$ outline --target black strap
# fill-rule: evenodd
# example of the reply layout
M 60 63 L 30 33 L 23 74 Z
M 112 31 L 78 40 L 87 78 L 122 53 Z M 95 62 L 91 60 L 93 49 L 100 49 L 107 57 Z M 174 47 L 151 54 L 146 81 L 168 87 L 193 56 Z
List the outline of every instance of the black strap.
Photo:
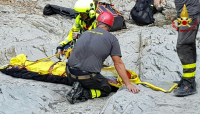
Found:
M 123 21 L 123 29 L 127 29 L 127 27 L 125 21 Z M 130 21 L 130 16 L 129 19 Z
M 151 24 L 152 23 L 156 20 L 153 18 L 153 9 L 154 7 L 150 5 L 154 5 L 153 4 L 149 4 L 150 6 L 150 10 L 152 10 L 148 12 L 150 13 L 148 13 L 151 20 Z
M 90 76 L 91 80 L 93 77 L 91 73 Z
M 69 70 L 67 63 L 66 65 L 66 72 L 69 83 L 69 85 L 72 85 L 73 84 L 71 78 L 71 74 Z

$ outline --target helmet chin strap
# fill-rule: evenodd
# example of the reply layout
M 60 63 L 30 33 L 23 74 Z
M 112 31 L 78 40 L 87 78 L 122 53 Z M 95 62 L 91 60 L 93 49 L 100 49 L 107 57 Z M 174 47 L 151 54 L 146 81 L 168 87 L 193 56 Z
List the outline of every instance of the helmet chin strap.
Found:
M 110 27 L 108 31 L 112 30 L 111 29 L 111 27 Z
M 98 27 L 99 26 L 99 22 L 97 22 L 96 26 Z

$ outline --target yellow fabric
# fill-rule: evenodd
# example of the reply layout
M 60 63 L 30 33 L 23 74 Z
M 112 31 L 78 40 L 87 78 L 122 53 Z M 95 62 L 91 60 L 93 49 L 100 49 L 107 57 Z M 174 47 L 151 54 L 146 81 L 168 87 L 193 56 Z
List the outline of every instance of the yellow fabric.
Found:
M 132 71 L 128 71 L 132 73 L 134 73 L 132 75 L 137 77 L 132 77 L 134 78 L 129 80 L 134 84 L 143 84 L 148 86 L 154 90 L 158 91 L 162 91 L 168 93 L 166 92 L 171 92 L 173 89 L 179 87 L 177 86 L 179 85 L 174 83 L 172 87 L 171 85 L 171 88 L 168 90 L 162 88 L 154 85 L 147 82 L 141 82 L 141 81 L 138 76 L 139 75 L 133 75 L 135 73 Z M 119 82 L 117 86 L 120 88 L 122 86 L 123 86 L 124 83 L 123 82 L 121 78 L 119 77 L 117 78 L 118 82 Z
M 101 96 L 101 94 L 100 90 L 90 89 L 92 94 L 92 98 L 97 98 Z
M 64 74 L 65 77 L 66 75 L 65 71 L 66 65 L 66 63 L 64 62 L 59 62 L 54 65 L 52 70 L 50 72 L 49 70 L 51 66 L 56 62 L 52 61 L 48 61 L 42 62 L 31 61 L 27 60 L 27 59 L 26 55 L 22 54 L 19 55 L 13 58 L 11 58 L 10 63 L 11 66 L 17 66 L 24 67 L 28 70 L 34 72 L 36 72 L 42 75 L 48 74 L 51 73 L 54 75 L 58 75 L 60 76 Z
M 183 73 L 183 77 L 189 78 L 194 77 L 196 72 L 191 72 L 193 73 Z
M 8 67 L 6 66 L 2 66 L 4 67 L 0 67 L 0 69 L 4 69 Z
M 84 32 L 80 30 L 85 28 L 84 27 L 86 26 L 86 23 L 85 22 L 81 20 L 81 18 L 80 14 L 76 17 L 75 22 L 68 35 L 63 41 L 58 44 L 63 46 L 68 45 L 66 44 L 73 40 L 73 36 L 72 38 L 73 35 L 73 32 L 80 32 L 78 31 Z M 89 30 L 96 28 L 96 24 L 97 22 L 96 19 L 88 29 Z
M 158 91 L 162 91 L 167 93 L 172 91 L 174 89 L 178 87 L 178 84 L 170 82 L 163 82 L 160 84 L 165 84 L 166 86 L 166 83 L 169 83 L 168 86 L 169 89 L 164 89 L 160 87 L 154 85 L 147 82 L 141 82 L 140 78 L 139 77 L 134 71 L 128 70 L 127 70 L 131 75 L 131 80 L 130 78 L 131 83 L 136 84 L 144 84 L 148 86 L 154 90 Z M 117 74 L 117 83 L 108 83 L 111 85 L 119 88 L 123 86 L 124 83 L 121 78 L 117 73 L 117 71 L 116 71 L 114 66 L 109 66 L 111 67 L 106 67 L 102 68 L 102 74 L 103 76 L 108 75 L 116 76 Z M 109 73 L 105 74 L 105 71 L 109 71 Z
M 72 52 L 73 49 L 71 47 L 66 50 L 64 49 L 65 58 L 61 61 L 64 62 L 66 58 L 67 59 L 69 57 Z
M 183 65 L 182 64 L 183 68 L 184 69 L 188 69 L 195 68 L 196 67 L 196 63 L 191 64 Z
M 15 57 L 10 60 L 10 65 L 6 66 L 8 67 L 11 66 L 15 66 L 24 67 L 28 70 L 34 72 L 36 72 L 42 75 L 49 74 L 51 74 L 61 76 L 67 76 L 65 72 L 66 67 L 66 63 L 64 62 L 58 62 L 56 63 L 52 61 L 46 60 L 50 57 L 42 59 L 38 61 L 28 61 L 26 55 L 22 54 L 21 54 Z M 160 83 L 158 86 L 153 85 L 155 84 L 151 84 L 147 82 L 141 82 L 139 77 L 134 71 L 128 70 L 127 69 L 127 73 L 129 73 L 131 78 L 130 81 L 134 84 L 144 84 L 155 90 L 160 91 L 167 92 L 171 92 L 175 87 L 176 89 L 178 85 L 174 83 L 169 82 L 165 83 Z M 114 86 L 119 88 L 123 86 L 124 83 L 118 74 L 114 66 L 111 66 L 107 67 L 103 67 L 100 73 L 108 79 L 111 78 L 116 78 L 115 82 L 110 82 L 108 81 L 110 85 Z M 91 89 L 91 91 L 95 97 L 99 97 L 101 94 L 101 92 L 96 90 L 92 91 Z M 167 89 L 164 89 L 164 87 L 160 86 L 159 85 L 163 85 L 161 84 L 165 84 L 167 85 Z M 195 73 L 195 72 L 192 74 L 193 73 L 186 74 L 186 72 L 184 76 L 189 76 L 189 74 L 193 76 Z M 1 67 L 0 69 L 3 69 L 7 67 L 5 67 Z M 68 53 L 70 52 L 65 52 Z M 45 60 L 47 61 L 42 61 Z M 51 67 L 52 69 L 49 68 Z M 66 55 L 68 55 L 67 53 Z M 54 56 L 50 56 L 52 57 Z M 157 80 L 156 82 L 158 82 Z M 95 95 L 94 93 L 95 91 Z M 97 92 L 97 96 L 96 94 Z
M 14 66 L 15 65 L 19 66 L 23 66 L 25 62 L 27 59 L 26 55 L 22 54 L 19 55 L 14 58 L 11 58 L 10 62 L 11 63 L 9 64 Z

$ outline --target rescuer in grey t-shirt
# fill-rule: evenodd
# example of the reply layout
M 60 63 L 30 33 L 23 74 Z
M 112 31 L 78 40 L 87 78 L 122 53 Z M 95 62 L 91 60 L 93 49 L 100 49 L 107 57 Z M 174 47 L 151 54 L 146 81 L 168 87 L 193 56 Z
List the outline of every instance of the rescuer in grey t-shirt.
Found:
M 133 85 L 131 83 L 126 72 L 126 70 L 123 62 L 121 59 L 121 53 L 119 43 L 116 37 L 110 33 L 108 32 L 113 24 L 114 18 L 112 14 L 108 12 L 102 12 L 98 17 L 97 28 L 84 32 L 80 37 L 76 43 L 72 52 L 72 53 L 69 58 L 66 69 L 67 76 L 72 83 L 73 83 L 73 87 L 71 91 L 67 94 L 67 98 L 69 102 L 73 104 L 74 103 L 78 100 L 81 101 L 85 101 L 85 100 L 94 98 L 108 96 L 111 91 L 111 87 L 108 82 L 106 78 L 100 74 L 103 64 L 106 58 L 110 55 L 114 63 L 115 68 L 119 75 L 122 79 L 127 88 L 130 92 L 137 93 L 139 92 L 139 89 Z
M 119 43 L 115 36 L 114 36 L 107 31 L 106 31 L 101 28 L 97 28 L 92 30 L 87 31 L 79 38 L 74 47 L 73 52 L 70 56 L 69 60 L 68 65 L 72 67 L 77 68 L 84 71 L 93 72 L 100 72 L 104 61 L 109 55 L 114 56 L 120 56 L 121 58 L 121 52 L 120 48 Z

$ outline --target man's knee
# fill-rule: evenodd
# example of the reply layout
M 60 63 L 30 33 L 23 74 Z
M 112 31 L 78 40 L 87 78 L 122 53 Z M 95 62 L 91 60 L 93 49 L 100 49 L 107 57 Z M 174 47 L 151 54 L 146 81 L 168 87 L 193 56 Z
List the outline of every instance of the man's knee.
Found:
M 99 90 L 101 91 L 101 93 L 100 97 L 104 97 L 108 96 L 111 92 L 111 87 L 109 86 L 103 86 L 105 87 L 101 87 Z
M 183 46 L 182 45 L 177 43 L 176 48 L 178 50 L 180 50 Z
M 108 86 L 104 86 L 102 89 L 103 91 L 109 95 L 111 92 L 111 88 L 109 84 Z

